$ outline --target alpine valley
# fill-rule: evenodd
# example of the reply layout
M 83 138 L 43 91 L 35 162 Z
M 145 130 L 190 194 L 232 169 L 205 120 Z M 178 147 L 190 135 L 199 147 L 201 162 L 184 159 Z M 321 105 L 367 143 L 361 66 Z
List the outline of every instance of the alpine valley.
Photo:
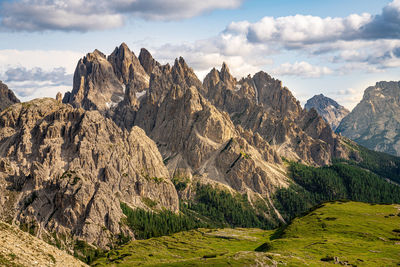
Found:
M 83 264 L 125 266 L 145 265 L 194 266 L 205 264 L 247 266 L 310 265 L 315 266 L 335 264 L 358 266 L 375 266 L 380 262 L 387 266 L 400 264 L 399 243 L 400 158 L 363 147 L 394 153 L 398 147 L 384 142 L 378 147 L 369 145 L 370 136 L 393 137 L 393 132 L 382 128 L 379 121 L 371 127 L 355 118 L 357 112 L 369 116 L 371 109 L 378 110 L 378 102 L 399 92 L 398 83 L 380 83 L 366 91 L 363 101 L 347 116 L 348 111 L 336 103 L 316 98 L 304 109 L 283 83 L 263 71 L 238 79 L 232 76 L 226 63 L 219 69 L 212 69 L 201 82 L 182 57 L 176 59 L 173 65 L 161 65 L 143 48 L 138 57 L 123 43 L 108 56 L 97 50 L 79 60 L 73 78 L 73 88 L 63 96 L 59 93 L 56 99 L 43 98 L 21 103 L 4 84 L 0 83 L 0 218 L 0 248 L 9 241 L 1 235 L 3 231 L 26 231 L 38 242 L 46 242 L 80 259 Z M 0 249 L 0 266 L 30 266 L 16 251 Z M 68 255 L 50 246 L 55 251 L 35 253 L 45 261 L 61 266 Z M 397 110 L 384 107 L 389 113 L 384 116 L 393 118 Z M 353 133 L 359 122 L 363 125 L 360 134 Z M 345 242 L 356 242 L 358 250 L 353 248 Z M 307 214 L 316 204 L 321 206 Z M 364 220 L 367 213 L 372 216 Z M 337 127 L 337 134 L 331 129 Z

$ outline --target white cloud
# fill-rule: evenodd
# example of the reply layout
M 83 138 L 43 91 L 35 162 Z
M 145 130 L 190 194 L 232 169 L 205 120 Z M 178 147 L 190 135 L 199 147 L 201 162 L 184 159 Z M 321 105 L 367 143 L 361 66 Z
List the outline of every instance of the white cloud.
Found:
M 300 15 L 281 17 L 264 17 L 259 21 L 254 23 L 250 23 L 246 21 L 233 23 L 226 28 L 225 32 L 235 35 L 246 36 L 248 42 L 253 43 L 274 43 L 287 48 L 302 48 L 308 45 L 325 43 L 329 42 L 363 40 L 392 39 L 400 39 L 400 0 L 395 0 L 382 9 L 382 13 L 374 16 L 368 13 L 358 14 L 353 14 L 343 18 L 339 17 L 334 18 L 330 17 L 323 18 L 315 16 L 310 16 Z
M 359 91 L 353 88 L 349 88 L 335 92 L 333 93 L 335 100 L 339 102 L 340 104 L 345 106 L 351 110 L 352 109 L 359 103 L 362 98 L 364 90 L 360 87 Z
M 55 51 L 33 50 L 0 50 L 0 79 L 4 81 L 10 89 L 14 91 L 20 99 L 24 101 L 39 97 L 54 97 L 58 91 L 63 92 L 71 90 L 72 84 L 72 75 L 78 61 L 84 54 L 72 51 Z
M 24 67 L 30 69 L 37 67 L 41 68 L 48 71 L 60 67 L 64 67 L 67 74 L 71 74 L 75 69 L 76 65 L 78 61 L 85 53 L 72 51 L 52 50 L 26 50 L 6 49 L 4 50 L 0 50 L 0 72 L 10 68 L 23 66 Z
M 95 1 L 82 1 L 78 0 L 72 1 L 22 0 L 24 1 L 16 1 L 9 3 L 5 2 L 2 6 L 2 26 L 9 30 L 22 31 L 62 30 L 69 31 L 76 30 L 74 31 L 101 30 L 123 26 L 123 19 L 122 15 L 109 13 L 106 9 L 102 10 L 101 8 L 95 6 Z
M 2 16 L 1 24 L 3 28 L 16 31 L 38 31 L 51 30 L 74 31 L 81 31 L 102 30 L 116 28 L 123 26 L 124 22 L 127 17 L 138 17 L 153 20 L 176 20 L 194 17 L 203 13 L 217 9 L 230 9 L 239 7 L 244 0 L 227 0 L 223 1 L 209 0 L 204 0 L 200 1 L 194 0 L 117 0 L 113 1 L 103 0 L 15 0 L 8 2 L 3 2 L 0 13 Z
M 259 43 L 268 42 L 279 42 L 288 47 L 295 47 L 307 44 L 324 42 L 341 39 L 353 38 L 358 36 L 360 28 L 371 21 L 371 15 L 367 14 L 358 15 L 354 14 L 345 18 L 332 18 L 330 17 L 324 18 L 313 16 L 306 16 L 300 15 L 276 18 L 266 17 L 259 21 L 253 24 L 250 24 L 246 30 L 249 42 Z
M 9 89 L 13 90 L 19 99 L 23 102 L 38 98 L 46 97 L 50 97 L 54 98 L 58 92 L 64 93 L 71 90 L 71 88 L 67 86 L 60 85 L 56 85 L 45 83 L 32 83 L 30 80 L 25 83 L 11 83 L 7 84 Z
M 295 62 L 294 64 L 288 63 L 281 64 L 278 68 L 276 68 L 271 72 L 275 75 L 292 76 L 299 76 L 316 78 L 325 75 L 331 74 L 332 70 L 327 67 L 314 66 L 307 62 L 303 61 L 299 62 Z
M 49 71 L 45 71 L 42 69 L 37 67 L 32 69 L 28 69 L 21 67 L 14 68 L 11 68 L 0 74 L 0 78 L 3 79 L 10 89 L 14 91 L 21 100 L 25 101 L 33 98 L 44 97 L 54 97 L 58 91 L 63 92 L 63 93 L 72 87 L 73 75 L 71 74 L 66 74 L 65 68 L 60 67 Z

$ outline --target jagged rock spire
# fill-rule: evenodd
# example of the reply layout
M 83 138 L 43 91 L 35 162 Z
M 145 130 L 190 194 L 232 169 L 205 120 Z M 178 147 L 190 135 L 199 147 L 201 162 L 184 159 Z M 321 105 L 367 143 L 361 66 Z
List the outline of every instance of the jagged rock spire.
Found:
M 151 75 L 152 71 L 153 73 L 154 68 L 159 67 L 162 65 L 154 59 L 151 54 L 147 49 L 143 48 L 142 48 L 139 55 L 139 58 L 138 58 L 142 66 L 148 75 Z
M 7 85 L 6 85 L 0 81 L 0 112 L 5 109 L 9 106 L 20 102 L 19 100 L 10 89 L 8 89 Z

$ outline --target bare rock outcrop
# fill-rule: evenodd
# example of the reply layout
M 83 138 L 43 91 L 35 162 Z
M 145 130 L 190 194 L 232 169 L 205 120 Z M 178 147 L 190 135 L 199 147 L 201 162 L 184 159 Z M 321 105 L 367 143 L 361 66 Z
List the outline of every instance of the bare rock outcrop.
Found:
M 340 105 L 334 100 L 321 94 L 314 96 L 308 100 L 304 108 L 307 110 L 311 110 L 313 107 L 321 117 L 329 124 L 334 132 L 338 126 L 343 118 L 348 115 L 350 111 L 344 107 Z
M 281 81 L 275 79 L 264 72 L 257 73 L 253 77 L 249 76 L 238 81 L 231 78 L 226 74 L 227 68 L 224 63 L 220 71 L 213 69 L 204 79 L 202 92 L 216 107 L 229 113 L 232 120 L 235 124 L 259 134 L 264 139 L 275 149 L 279 156 L 283 156 L 292 160 L 301 161 L 308 164 L 319 165 L 329 164 L 334 157 L 346 157 L 346 152 L 337 136 L 330 130 L 328 125 L 316 114 L 305 111 L 301 108 L 300 104 L 286 87 L 282 87 Z
M 359 104 L 353 109 L 351 113 L 342 120 L 336 131 L 362 145 L 370 149 L 400 156 L 400 135 L 399 131 L 400 127 L 400 82 L 393 82 L 379 82 L 365 90 L 363 98 Z
M 128 47 L 124 42 L 118 47 L 116 48 L 110 56 L 108 56 L 108 60 L 113 67 L 115 74 L 121 83 L 132 92 L 140 92 L 148 88 L 149 84 L 149 76 L 143 68 L 139 60 L 136 56 Z
M 53 266 L 76 267 L 87 267 L 87 265 L 63 251 L 19 229 L 6 223 L 0 222 L 0 248 L 1 246 L 0 255 L 2 266 L 19 266 L 23 267 L 40 266 Z
M 112 54 L 107 57 L 97 49 L 92 53 L 87 54 L 84 58 L 79 61 L 74 74 L 73 88 L 71 92 L 67 92 L 64 97 L 63 102 L 71 104 L 75 107 L 81 107 L 87 110 L 98 110 L 105 114 L 116 108 L 118 104 L 124 101 L 134 106 L 138 103 L 137 99 L 142 95 L 145 94 L 145 90 L 149 87 L 149 80 L 150 76 L 143 67 L 138 59 L 124 42 L 118 47 L 116 47 Z M 157 65 L 157 63 L 150 63 L 145 61 L 146 64 L 150 64 Z M 149 59 L 152 55 L 146 55 Z
M 68 103 L 77 108 L 83 108 L 87 110 L 97 110 L 104 111 L 114 106 L 124 99 L 125 91 L 123 85 L 115 74 L 114 72 L 113 65 L 107 60 L 105 55 L 96 49 L 93 53 L 87 54 L 84 58 L 79 60 L 74 75 L 73 88 L 71 93 L 66 93 L 63 100 L 63 103 Z
M 16 103 L 19 103 L 20 101 L 10 89 L 9 90 L 6 84 L 5 84 L 0 81 L 0 112 L 7 108 L 8 107 Z
M 123 233 L 132 237 L 135 235 L 120 221 L 124 216 L 120 207 L 120 202 L 126 203 L 130 206 L 148 209 L 145 199 L 150 199 L 157 204 L 156 209 L 166 208 L 176 213 L 179 208 L 177 192 L 169 178 L 170 177 L 155 143 L 147 137 L 144 131 L 135 126 L 130 131 L 122 130 L 109 119 L 104 118 L 98 111 L 86 111 L 62 104 L 53 99 L 45 98 L 11 106 L 8 111 L 1 113 L 0 121 L 0 218 L 5 221 L 12 221 L 17 224 L 29 226 L 38 237 L 50 236 L 54 233 L 68 239 L 80 239 L 104 248 L 111 244 L 118 234 Z
M 190 69 L 182 58 L 176 60 L 172 68 L 168 66 L 162 66 L 159 72 L 152 74 L 148 93 L 142 100 L 138 109 L 133 112 L 132 121 L 119 121 L 120 126 L 128 129 L 134 125 L 141 127 L 156 143 L 172 176 L 201 177 L 205 180 L 212 180 L 227 185 L 235 190 L 243 193 L 256 194 L 266 197 L 278 188 L 288 186 L 284 167 L 279 156 L 275 153 L 270 145 L 257 134 L 234 125 L 226 112 L 222 112 L 213 105 L 199 92 L 203 87 L 191 68 Z
M 149 76 L 150 76 L 154 69 L 158 67 L 158 68 L 161 67 L 161 64 L 155 60 L 147 49 L 143 48 L 141 50 L 138 58 L 143 68 Z

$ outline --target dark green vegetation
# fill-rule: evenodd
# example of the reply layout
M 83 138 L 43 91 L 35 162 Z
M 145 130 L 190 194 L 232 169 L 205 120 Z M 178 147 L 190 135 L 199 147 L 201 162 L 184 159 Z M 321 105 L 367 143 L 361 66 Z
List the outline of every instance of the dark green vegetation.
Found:
M 316 168 L 289 161 L 289 174 L 295 183 L 286 189 L 278 190 L 275 196 L 275 200 L 276 206 L 284 218 L 289 220 L 307 211 L 312 207 L 325 201 L 345 199 L 370 203 L 390 204 L 395 203 L 400 203 L 400 187 L 393 182 L 400 179 L 400 159 L 383 153 L 374 152 L 358 146 L 359 154 L 363 159 L 362 161 L 344 160 L 337 160 L 330 166 Z
M 209 219 L 209 221 L 212 227 L 254 227 L 264 229 L 271 229 L 277 225 L 271 223 L 257 210 L 252 207 L 248 201 L 247 195 L 234 194 L 234 195 L 227 191 L 214 189 L 209 185 L 205 185 L 197 184 L 196 189 L 196 196 L 194 200 L 183 205 L 183 212 L 188 214 L 193 213 L 198 214 Z
M 397 183 L 400 183 L 400 157 L 393 156 L 385 153 L 373 151 L 368 149 L 361 146 L 357 146 L 356 149 L 363 161 L 352 160 L 347 162 L 352 165 L 361 167 L 371 171 L 382 177 L 389 179 Z
M 108 253 L 94 262 L 94 266 L 226 266 L 272 265 L 283 266 L 334 266 L 338 264 L 358 266 L 396 266 L 400 261 L 400 234 L 393 230 L 400 229 L 400 217 L 390 215 L 399 214 L 400 205 L 375 205 L 351 202 L 325 203 L 307 215 L 295 219 L 287 226 L 274 231 L 248 228 L 226 229 L 213 230 L 209 229 L 201 229 L 178 233 L 170 236 L 134 241 Z
M 188 216 L 184 214 L 176 214 L 168 210 L 165 210 L 157 212 L 146 211 L 142 209 L 132 209 L 124 203 L 121 203 L 121 208 L 123 212 L 127 217 L 125 222 L 134 232 L 137 239 L 145 239 L 153 237 L 157 237 L 191 229 L 203 226 L 203 225 L 200 221 Z
M 91 246 L 85 242 L 80 240 L 76 240 L 74 246 L 74 251 L 73 256 L 86 263 L 90 264 L 95 259 L 105 255 L 104 251 L 93 246 Z
M 201 227 L 206 228 L 239 227 L 255 227 L 265 229 L 272 229 L 275 225 L 271 224 L 266 218 L 257 213 L 255 209 L 251 207 L 246 195 L 237 194 L 233 195 L 229 192 L 221 189 L 216 189 L 209 185 L 202 185 L 198 183 L 195 185 L 196 195 L 194 200 L 181 202 L 180 208 L 181 214 L 176 214 L 168 210 L 154 211 L 148 211 L 141 209 L 132 209 L 124 203 L 121 203 L 121 208 L 123 212 L 127 217 L 124 222 L 134 231 L 137 239 L 144 239 L 161 236 L 197 228 Z

